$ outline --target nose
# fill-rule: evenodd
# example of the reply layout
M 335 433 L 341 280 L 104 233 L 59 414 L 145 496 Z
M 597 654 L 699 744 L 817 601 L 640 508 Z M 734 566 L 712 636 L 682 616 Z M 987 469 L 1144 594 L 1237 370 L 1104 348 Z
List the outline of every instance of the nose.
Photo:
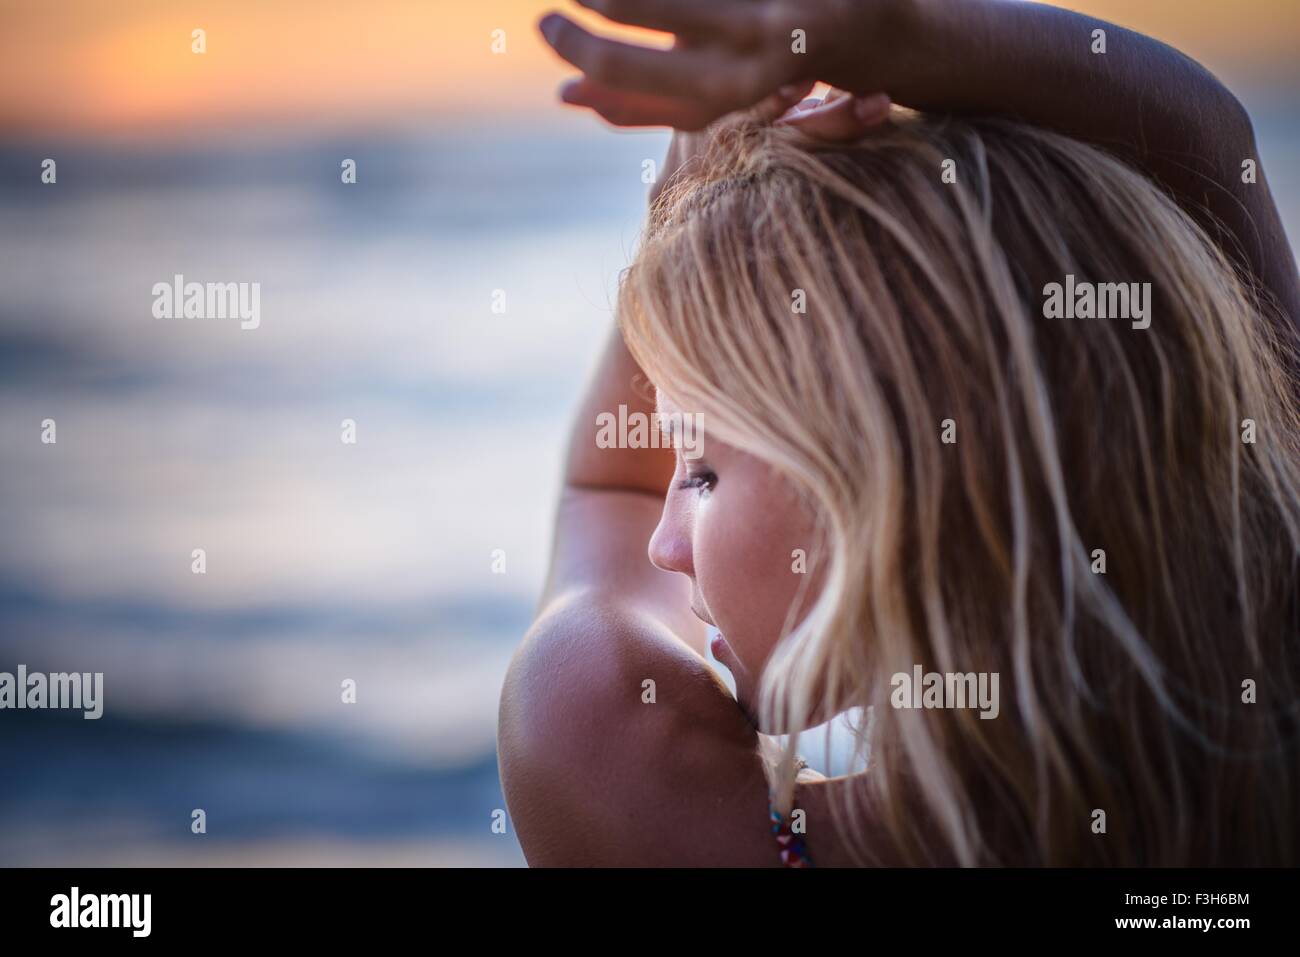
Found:
M 648 553 L 651 563 L 662 570 L 675 572 L 694 577 L 690 519 L 682 505 L 676 489 L 670 490 L 666 498 L 660 520 L 649 542 Z

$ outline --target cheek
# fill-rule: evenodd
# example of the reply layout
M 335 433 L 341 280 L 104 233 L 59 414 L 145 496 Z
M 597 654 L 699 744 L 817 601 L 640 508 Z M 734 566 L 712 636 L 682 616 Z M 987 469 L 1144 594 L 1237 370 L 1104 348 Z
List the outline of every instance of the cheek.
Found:
M 793 554 L 797 549 L 810 556 L 813 550 L 813 522 L 783 483 L 770 479 L 750 483 L 734 482 L 725 491 L 721 486 L 698 513 L 694 557 L 697 582 L 710 614 L 744 665 L 756 675 L 761 671 L 787 623 L 791 609 L 811 583 L 797 569 L 808 565 Z

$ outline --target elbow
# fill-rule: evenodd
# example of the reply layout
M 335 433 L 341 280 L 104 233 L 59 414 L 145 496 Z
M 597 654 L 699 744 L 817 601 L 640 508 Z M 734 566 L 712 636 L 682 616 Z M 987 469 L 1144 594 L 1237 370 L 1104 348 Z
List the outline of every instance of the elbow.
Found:
M 1228 152 L 1239 156 L 1238 162 L 1253 157 L 1255 140 L 1253 121 L 1248 109 L 1232 90 L 1201 64 L 1190 60 L 1194 73 L 1187 89 L 1196 91 L 1189 96 L 1187 113 L 1193 129 L 1208 130 L 1216 142 L 1223 144 Z
M 1234 144 L 1240 153 L 1239 161 L 1247 159 L 1254 159 L 1256 141 L 1253 121 L 1248 109 L 1234 93 L 1225 86 L 1219 83 L 1219 95 L 1216 102 L 1216 122 L 1226 133 L 1225 142 Z
M 583 731 L 590 723 L 586 714 L 584 689 L 601 682 L 588 676 L 580 626 L 582 609 L 567 601 L 557 601 L 544 611 L 525 636 L 508 667 L 498 705 L 497 738 L 498 772 L 509 819 L 530 867 L 576 863 L 573 855 L 579 844 L 568 832 L 568 820 L 577 804 L 573 789 L 583 780 L 586 758 Z
M 498 771 L 502 795 L 510 824 L 530 866 L 538 865 L 538 852 L 534 839 L 538 830 L 536 824 L 543 811 L 546 779 L 537 766 L 536 757 L 538 742 L 532 739 L 537 725 L 537 715 L 530 715 L 527 639 L 509 665 L 498 706 L 497 737 Z

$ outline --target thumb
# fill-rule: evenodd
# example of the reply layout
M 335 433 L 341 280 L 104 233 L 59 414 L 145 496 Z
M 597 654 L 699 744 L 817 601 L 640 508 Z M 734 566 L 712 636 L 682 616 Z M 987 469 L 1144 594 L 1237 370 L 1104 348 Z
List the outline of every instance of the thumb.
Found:
M 785 85 L 759 102 L 752 110 L 753 114 L 760 122 L 767 123 L 775 121 L 793 106 L 801 101 L 815 86 L 816 81 L 808 80 Z
M 813 137 L 833 142 L 856 139 L 888 119 L 891 103 L 887 95 L 880 93 L 865 97 L 842 96 L 833 100 L 829 98 L 819 106 L 796 112 L 791 112 L 777 120 L 778 125 L 790 125 Z

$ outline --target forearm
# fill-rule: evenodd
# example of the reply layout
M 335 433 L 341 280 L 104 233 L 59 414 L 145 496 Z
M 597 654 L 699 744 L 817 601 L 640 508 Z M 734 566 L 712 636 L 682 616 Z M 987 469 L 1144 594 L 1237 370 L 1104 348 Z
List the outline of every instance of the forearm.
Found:
M 1254 276 L 1294 320 L 1300 312 L 1300 285 L 1285 233 L 1259 163 L 1249 116 L 1230 91 L 1195 61 L 1154 39 L 1090 17 L 1049 6 L 1005 0 L 907 0 L 905 23 L 907 64 L 895 69 L 887 93 L 904 106 L 927 111 L 1006 115 L 1096 144 L 1130 160 L 1163 185 L 1239 266 Z M 1243 161 L 1254 160 L 1258 172 L 1253 183 L 1243 182 Z M 1105 31 L 1105 52 L 1096 52 L 1095 30 Z
M 620 406 L 625 407 L 630 421 L 639 413 L 653 426 L 654 390 L 626 349 L 616 327 L 611 332 L 597 369 L 581 402 L 571 429 L 564 478 L 566 488 L 646 492 L 661 500 L 674 470 L 674 456 L 671 448 L 629 448 L 627 442 L 616 442 L 613 447 L 601 447 L 599 416 L 608 413 L 621 422 Z
M 702 656 L 706 636 L 702 625 L 690 612 L 688 583 L 684 577 L 657 569 L 648 561 L 647 546 L 660 517 L 664 497 L 674 469 L 674 451 L 670 448 L 632 448 L 618 435 L 612 447 L 600 447 L 598 417 L 605 412 L 619 419 L 619 405 L 625 406 L 629 416 L 641 413 L 653 427 L 654 392 L 614 329 L 573 423 L 559 503 L 556 507 L 553 546 L 548 575 L 538 607 L 541 614 L 562 605 L 565 597 L 576 597 L 584 605 L 616 606 L 634 614 L 646 614 L 667 628 Z

